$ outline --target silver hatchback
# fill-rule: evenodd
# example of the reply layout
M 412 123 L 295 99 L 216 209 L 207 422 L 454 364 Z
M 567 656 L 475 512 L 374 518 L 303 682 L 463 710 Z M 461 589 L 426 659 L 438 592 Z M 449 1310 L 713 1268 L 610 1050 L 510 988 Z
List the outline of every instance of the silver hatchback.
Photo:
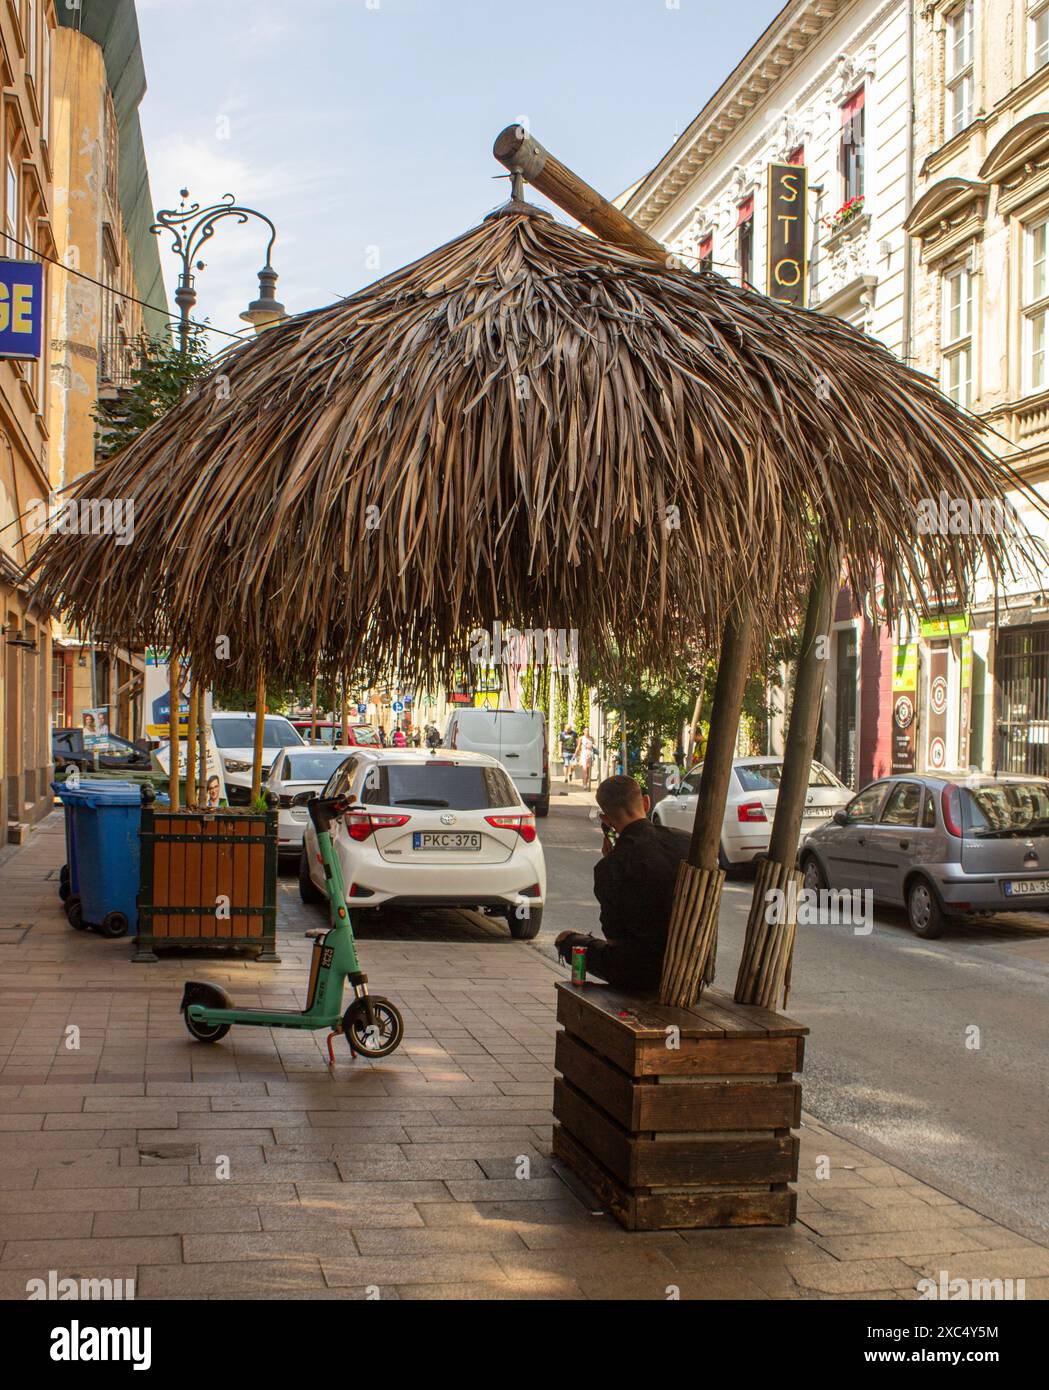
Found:
M 864 788 L 831 822 L 809 834 L 799 855 L 807 889 L 870 889 L 876 901 L 906 907 L 912 929 L 922 938 L 940 937 L 949 918 L 973 914 L 1049 910 L 1049 780 L 1028 777 L 984 774 L 930 776 L 914 774 L 885 778 Z

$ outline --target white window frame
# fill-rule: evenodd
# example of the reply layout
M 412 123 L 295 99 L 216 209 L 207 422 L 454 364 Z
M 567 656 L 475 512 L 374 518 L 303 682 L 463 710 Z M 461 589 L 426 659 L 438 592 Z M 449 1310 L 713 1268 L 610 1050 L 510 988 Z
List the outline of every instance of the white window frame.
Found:
M 941 309 L 941 383 L 943 391 L 963 409 L 970 408 L 973 397 L 974 332 L 973 327 L 973 274 L 969 259 L 946 270 L 942 278 Z M 951 321 L 957 306 L 959 320 L 956 333 Z M 959 365 L 957 387 L 952 386 L 952 372 Z M 961 287 L 961 294 L 956 303 L 954 293 L 955 287 Z
M 1023 394 L 1032 394 L 1049 388 L 1049 217 L 1044 217 L 1023 227 L 1022 288 Z M 1041 344 L 1036 355 L 1036 341 Z M 1036 261 L 1036 252 L 1040 252 L 1040 259 Z
M 1027 31 L 1028 35 L 1027 54 L 1027 71 L 1030 76 L 1049 63 L 1049 0 L 1027 0 Z M 1045 31 L 1040 46 L 1038 30 L 1041 25 Z
M 22 251 L 14 239 L 18 237 L 20 190 L 17 166 L 10 152 L 7 157 L 5 175 L 5 231 L 6 253 L 9 257 L 18 258 Z
M 26 64 L 28 75 L 35 80 L 37 75 L 38 65 L 37 47 L 39 36 L 39 16 L 37 0 L 26 0 Z
M 973 121 L 974 107 L 975 0 L 963 1 L 946 15 L 946 35 L 945 68 L 947 139 L 957 135 Z M 962 41 L 961 52 L 959 56 L 959 37 Z

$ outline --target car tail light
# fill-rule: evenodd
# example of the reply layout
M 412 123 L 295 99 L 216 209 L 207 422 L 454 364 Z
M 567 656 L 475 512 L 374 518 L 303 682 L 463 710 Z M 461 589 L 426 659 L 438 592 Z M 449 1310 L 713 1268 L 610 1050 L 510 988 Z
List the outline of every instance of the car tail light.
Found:
M 962 835 L 961 816 L 961 789 L 952 783 L 944 787 L 941 796 L 941 809 L 945 827 L 950 835 L 960 839 Z
M 401 826 L 409 822 L 410 816 L 403 814 L 377 814 L 350 812 L 345 817 L 345 824 L 350 838 L 359 842 L 365 841 L 375 830 L 382 828 L 392 828 Z
M 740 822 L 764 822 L 768 819 L 761 801 L 738 804 L 737 809 L 737 817 Z
M 485 817 L 486 822 L 496 828 L 515 830 L 527 844 L 536 840 L 536 831 L 533 817 L 529 816 L 507 815 L 489 815 Z
M 291 795 L 281 793 L 279 797 L 279 804 L 281 808 L 286 809 L 291 807 L 293 803 L 293 799 Z

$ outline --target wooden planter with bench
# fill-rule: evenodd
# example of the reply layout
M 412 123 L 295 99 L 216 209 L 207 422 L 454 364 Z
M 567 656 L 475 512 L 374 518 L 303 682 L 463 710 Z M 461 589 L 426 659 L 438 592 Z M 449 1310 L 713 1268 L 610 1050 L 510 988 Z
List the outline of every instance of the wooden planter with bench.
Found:
M 798 1175 L 798 1139 L 791 1131 L 800 1124 L 801 1086 L 794 1076 L 802 1071 L 805 1027 L 788 1018 L 735 1001 L 712 988 L 690 1009 L 671 1008 L 604 985 L 558 983 L 556 1067 L 553 1150 L 628 1230 L 791 1224 L 796 1215 L 796 1194 L 790 1186 Z
M 172 812 L 144 805 L 140 833 L 142 847 L 138 931 L 134 961 L 157 961 L 156 949 L 214 948 L 252 950 L 260 961 L 276 962 L 277 812 Z

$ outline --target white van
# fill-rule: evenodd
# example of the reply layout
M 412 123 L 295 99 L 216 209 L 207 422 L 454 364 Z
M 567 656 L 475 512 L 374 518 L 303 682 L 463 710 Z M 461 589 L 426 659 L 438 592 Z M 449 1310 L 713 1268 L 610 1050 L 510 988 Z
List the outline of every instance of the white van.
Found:
M 533 808 L 537 816 L 546 816 L 549 810 L 550 788 L 546 717 L 541 710 L 497 710 L 462 708 L 451 710 L 445 730 L 444 745 L 449 748 L 486 754 L 497 759 L 505 768 L 525 803 Z

